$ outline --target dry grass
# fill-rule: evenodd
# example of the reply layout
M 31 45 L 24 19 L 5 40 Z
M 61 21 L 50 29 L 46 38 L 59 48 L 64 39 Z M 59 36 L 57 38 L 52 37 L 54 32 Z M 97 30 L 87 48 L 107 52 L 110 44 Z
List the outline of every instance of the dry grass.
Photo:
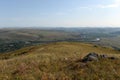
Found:
M 119 58 L 119 51 L 116 51 L 110 48 L 106 48 L 102 47 L 99 46 L 95 47 L 91 44 L 79 43 L 60 42 L 62 43 L 54 43 L 43 45 L 25 48 L 5 55 L 1 55 L 0 66 L 0 80 L 119 80 L 120 78 L 120 68 L 119 70 L 120 65 L 120 61 L 119 59 L 117 60 L 111 61 L 113 60 L 101 60 L 98 62 L 90 62 L 85 64 L 80 62 L 76 62 L 76 60 L 78 60 L 90 52 L 95 52 L 100 54 L 104 54 L 118 56 Z M 7 59 L 1 58 L 6 56 L 8 57 L 9 56 L 7 55 L 12 56 Z M 20 53 L 25 52 L 27 53 L 20 55 Z

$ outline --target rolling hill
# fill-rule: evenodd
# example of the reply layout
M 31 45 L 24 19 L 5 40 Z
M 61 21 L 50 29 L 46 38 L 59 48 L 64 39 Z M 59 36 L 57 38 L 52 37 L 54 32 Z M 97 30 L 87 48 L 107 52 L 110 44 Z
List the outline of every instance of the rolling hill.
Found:
M 104 47 L 91 44 L 74 42 L 59 42 L 55 43 L 52 43 L 34 46 L 23 48 L 22 49 L 7 53 L 1 54 L 0 55 L 0 80 L 119 80 L 120 78 L 120 61 L 119 59 L 120 55 L 120 51 L 118 51 L 108 47 Z M 98 61 L 93 61 L 85 63 L 80 62 L 79 60 L 80 60 L 90 52 L 94 52 L 100 54 L 105 54 L 109 56 L 114 56 L 118 58 L 114 60 L 102 59 Z
M 70 42 L 87 42 L 97 44 L 99 44 L 103 46 L 106 46 L 120 48 L 120 45 L 119 40 L 120 42 L 119 32 L 120 28 L 89 28 L 85 27 L 87 28 L 6 28 L 0 29 L 0 53 L 3 53 L 12 51 L 17 50 L 24 47 L 28 46 L 32 46 L 32 45 L 48 43 L 55 42 L 69 41 Z M 96 42 L 96 39 L 100 39 L 99 41 L 97 40 Z
M 39 44 L 54 42 L 60 41 L 73 40 L 80 40 L 80 33 L 70 32 L 68 32 L 60 30 L 50 30 L 44 29 L 46 30 L 40 29 L 28 29 L 24 28 L 26 29 L 0 29 L 0 53 L 2 53 L 12 51 L 28 46 Z
M 15 41 L 15 40 L 20 41 L 32 41 L 30 40 L 35 41 L 49 41 L 53 40 L 51 41 L 58 39 L 58 40 L 62 40 L 66 39 L 73 38 L 73 39 L 77 37 L 74 36 L 78 35 L 78 34 L 74 32 L 73 34 L 73 32 L 69 32 L 61 30 L 50 30 L 44 29 L 46 30 L 42 29 L 35 29 L 37 28 L 33 29 L 35 28 L 31 29 L 30 28 L 26 29 L 28 28 L 22 29 L 18 29 L 20 28 L 16 29 L 12 28 L 14 29 L 0 29 L 0 40 Z

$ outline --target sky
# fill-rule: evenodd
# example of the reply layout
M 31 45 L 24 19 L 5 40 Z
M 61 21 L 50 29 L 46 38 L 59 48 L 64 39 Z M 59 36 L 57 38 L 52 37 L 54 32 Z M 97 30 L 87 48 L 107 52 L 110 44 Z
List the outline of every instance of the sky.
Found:
M 39 27 L 120 27 L 120 0 L 0 0 L 0 27 Z

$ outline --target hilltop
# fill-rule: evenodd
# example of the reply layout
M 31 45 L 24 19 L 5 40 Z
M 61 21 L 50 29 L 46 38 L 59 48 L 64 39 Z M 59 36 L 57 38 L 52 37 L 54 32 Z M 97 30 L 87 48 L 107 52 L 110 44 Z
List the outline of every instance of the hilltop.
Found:
M 120 55 L 120 51 L 118 51 L 108 47 L 104 47 L 96 45 L 84 43 L 72 42 L 59 42 L 55 43 L 52 43 L 34 46 L 23 48 L 22 49 L 7 53 L 1 54 L 0 55 L 0 80 L 109 80 L 119 80 L 120 78 L 120 62 L 119 57 Z M 109 56 L 113 56 L 118 57 L 118 59 L 114 60 L 102 59 L 99 61 L 95 61 L 84 63 L 83 63 L 78 60 L 80 60 L 90 52 L 94 52 L 100 54 L 105 54 Z

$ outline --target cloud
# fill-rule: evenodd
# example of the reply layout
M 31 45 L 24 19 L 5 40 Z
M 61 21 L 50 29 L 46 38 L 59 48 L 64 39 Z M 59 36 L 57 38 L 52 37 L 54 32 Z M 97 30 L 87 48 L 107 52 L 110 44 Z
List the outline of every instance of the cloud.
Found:
M 104 5 L 102 4 L 95 5 L 83 6 L 79 6 L 79 7 L 68 10 L 68 11 L 72 12 L 73 11 L 78 11 L 82 9 L 85 10 L 83 9 L 87 10 L 91 10 L 90 11 L 94 9 L 95 8 L 116 8 L 120 7 L 120 0 L 113 0 L 113 3 Z
M 113 0 L 113 3 L 105 5 L 101 4 L 92 6 L 87 7 L 89 6 L 84 7 L 86 6 L 80 7 L 78 8 L 81 9 L 87 9 L 92 10 L 94 8 L 116 8 L 120 7 L 120 0 Z
M 64 12 L 58 12 L 56 13 L 55 14 L 55 15 L 60 16 L 66 15 L 66 13 Z
M 72 12 L 80 11 L 83 10 L 87 10 L 91 11 L 96 8 L 116 8 L 120 7 L 120 0 L 113 0 L 113 3 L 104 5 L 103 4 L 93 5 L 84 6 L 80 6 L 73 8 L 71 8 L 67 10 L 65 12 L 63 11 L 57 12 L 53 15 L 60 16 L 61 16 L 69 14 Z
M 91 10 L 93 8 L 89 7 L 79 7 L 79 9 L 86 9 Z
M 120 6 L 115 4 L 111 4 L 109 5 L 98 5 L 99 8 L 116 8 Z
M 120 0 L 115 0 L 114 3 L 106 5 L 99 5 L 96 7 L 103 8 L 118 8 L 120 5 Z
M 92 7 L 84 6 L 80 6 L 78 7 L 76 7 L 68 10 L 66 11 L 70 12 L 78 11 L 86 9 L 88 10 L 92 10 Z

